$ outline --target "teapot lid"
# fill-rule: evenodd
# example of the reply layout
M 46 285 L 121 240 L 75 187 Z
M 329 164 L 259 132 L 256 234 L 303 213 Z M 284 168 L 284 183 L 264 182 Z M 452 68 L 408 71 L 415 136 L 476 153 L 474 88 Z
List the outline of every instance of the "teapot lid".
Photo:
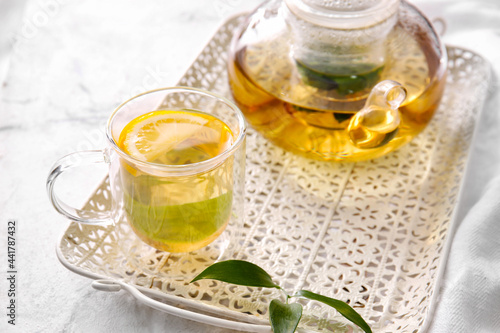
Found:
M 298 17 L 313 24 L 330 28 L 341 29 L 356 29 L 375 25 L 386 20 L 397 12 L 400 0 L 284 0 L 289 10 Z

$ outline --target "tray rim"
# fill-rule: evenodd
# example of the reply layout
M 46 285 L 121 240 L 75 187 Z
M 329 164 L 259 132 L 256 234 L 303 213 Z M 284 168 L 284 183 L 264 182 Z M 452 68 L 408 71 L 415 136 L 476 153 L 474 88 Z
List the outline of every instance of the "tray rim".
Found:
M 233 316 L 237 315 L 234 312 L 203 303 L 154 290 L 125 282 L 118 282 L 130 288 L 137 290 L 133 295 L 137 300 L 166 313 L 194 321 L 222 328 L 251 332 L 272 332 L 271 327 L 264 319 L 245 316 L 246 321 L 235 321 L 222 318 L 181 308 L 174 305 L 155 301 L 151 297 L 161 298 L 167 302 L 191 306 L 198 310 L 220 315 L 221 311 Z M 460 223 L 457 218 L 458 208 L 463 201 L 464 193 L 464 183 L 469 176 L 472 163 L 470 157 L 471 149 L 468 150 L 463 175 L 458 183 L 459 187 L 457 198 L 446 234 L 446 239 L 439 260 L 439 267 L 435 279 L 434 291 L 431 295 L 426 315 L 419 332 L 427 332 L 433 320 L 435 311 L 440 298 L 443 281 L 454 236 Z M 93 280 L 92 285 L 96 282 L 103 281 L 118 281 L 111 278 L 87 271 L 71 264 L 66 260 L 60 246 L 71 223 L 78 223 L 67 219 L 70 223 L 57 239 L 56 250 L 56 255 L 61 264 L 70 271 Z M 228 22 L 249 13 L 245 11 L 228 16 L 216 27 L 215 31 L 208 40 L 201 48 L 177 82 L 181 80 L 195 63 L 204 48 L 209 44 L 220 29 Z M 476 140 L 479 120 L 483 117 L 485 100 L 487 100 L 487 93 L 473 105 L 477 110 L 476 121 L 471 138 L 469 142 L 471 148 Z M 491 81 L 491 64 L 481 54 L 466 48 L 449 44 L 443 44 L 446 49 L 453 48 L 473 54 L 484 62 L 488 73 L 485 81 Z M 307 330 L 299 328 L 297 332 L 306 332 Z M 146 304 L 152 301 L 157 305 Z M 92 193 L 86 203 L 90 200 L 94 193 Z M 255 319 L 255 323 L 251 323 L 251 318 Z
M 259 324 L 255 323 L 234 321 L 177 307 L 177 306 L 153 300 L 151 297 L 161 298 L 168 302 L 186 305 L 197 309 L 206 311 L 207 313 L 226 312 L 231 315 L 235 315 L 235 313 L 191 300 L 163 293 L 159 291 L 131 284 L 126 282 L 120 281 L 119 285 L 126 285 L 130 288 L 139 291 L 131 294 L 139 301 L 166 313 L 201 323 L 208 324 L 218 327 L 248 332 L 272 332 L 270 324 Z M 56 255 L 61 264 L 70 271 L 95 281 L 90 284 L 94 287 L 94 282 L 98 282 L 117 283 L 117 280 L 108 277 L 93 273 L 72 265 L 66 261 L 57 243 L 56 246 Z M 65 231 L 59 239 L 61 241 L 65 234 Z M 151 306 L 151 302 L 154 302 L 155 306 Z
M 460 224 L 457 215 L 459 211 L 458 208 L 464 199 L 464 185 L 467 178 L 470 177 L 471 161 L 470 156 L 472 148 L 477 138 L 478 128 L 478 124 L 484 113 L 484 105 L 487 99 L 487 93 L 485 93 L 475 106 L 478 110 L 476 121 L 470 142 L 470 148 L 467 155 L 464 171 L 459 183 L 459 190 L 457 198 L 457 202 L 454 208 L 450 221 L 442 254 L 439 261 L 439 268 L 436 277 L 434 291 L 431 297 L 427 314 L 422 325 L 422 332 L 427 332 L 429 329 L 434 318 L 434 314 L 441 295 L 441 290 L 450 252 L 457 229 Z M 443 44 L 446 49 L 451 48 L 469 52 L 480 58 L 484 62 L 487 69 L 487 73 L 486 81 L 491 82 L 492 72 L 491 64 L 480 54 L 467 48 L 443 43 Z

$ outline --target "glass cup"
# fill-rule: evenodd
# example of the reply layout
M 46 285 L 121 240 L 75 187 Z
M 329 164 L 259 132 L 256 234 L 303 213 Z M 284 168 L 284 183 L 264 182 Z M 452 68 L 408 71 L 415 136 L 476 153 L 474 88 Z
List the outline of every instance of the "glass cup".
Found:
M 174 87 L 150 91 L 139 95 L 125 102 L 114 111 L 107 122 L 107 147 L 103 150 L 77 152 L 64 157 L 55 163 L 47 179 L 47 187 L 49 198 L 57 211 L 71 220 L 86 224 L 113 224 L 122 250 L 135 258 L 147 256 L 147 252 L 187 253 L 211 247 L 208 256 L 213 260 L 220 259 L 229 248 L 235 249 L 239 231 L 243 224 L 246 125 L 240 110 L 229 100 L 206 91 L 185 87 Z M 112 209 L 104 211 L 83 210 L 69 206 L 59 199 L 54 190 L 55 181 L 67 168 L 94 163 L 106 163 L 109 167 L 109 180 Z M 122 134 L 140 119 L 156 119 L 147 115 L 156 112 L 172 117 L 180 117 L 194 120 L 188 124 L 180 124 L 176 129 L 176 135 L 172 134 L 172 127 L 161 128 L 160 135 L 165 135 L 162 148 L 169 154 L 174 154 L 177 158 L 163 162 L 144 160 L 124 148 Z M 229 135 L 226 146 L 213 149 L 214 143 L 196 143 L 200 136 Z M 203 124 L 211 121 L 218 126 L 209 127 L 208 132 L 200 132 L 200 119 Z M 204 153 L 211 148 L 212 154 L 205 158 L 190 156 Z M 194 150 L 183 150 L 187 142 L 194 143 Z M 147 152 L 153 148 L 146 146 L 141 148 Z M 176 141 L 168 142 L 169 138 Z

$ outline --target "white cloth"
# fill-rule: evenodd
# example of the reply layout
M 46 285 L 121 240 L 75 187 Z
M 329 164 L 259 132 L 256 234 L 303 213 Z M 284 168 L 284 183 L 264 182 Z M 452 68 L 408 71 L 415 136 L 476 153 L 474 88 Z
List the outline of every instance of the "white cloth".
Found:
M 452 250 L 449 258 L 442 297 L 435 315 L 432 332 L 500 332 L 500 188 L 500 176 L 491 181 L 482 197 L 470 211 L 462 222 L 453 240 Z
M 433 333 L 464 332 L 500 332 L 500 146 L 500 91 L 497 79 L 500 69 L 500 0 L 484 1 L 414 1 L 431 20 L 437 17 L 443 18 L 446 23 L 446 31 L 443 37 L 444 43 L 470 49 L 486 58 L 492 66 L 493 79 L 478 127 L 470 161 L 468 173 L 457 221 L 458 225 L 453 241 L 441 290 L 441 296 L 429 331 Z

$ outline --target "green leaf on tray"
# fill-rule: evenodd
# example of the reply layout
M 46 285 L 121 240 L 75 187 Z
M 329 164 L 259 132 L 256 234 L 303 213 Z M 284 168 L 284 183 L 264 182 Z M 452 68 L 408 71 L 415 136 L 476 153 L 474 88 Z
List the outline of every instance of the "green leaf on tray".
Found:
M 191 283 L 203 279 L 213 279 L 233 284 L 254 287 L 259 287 L 276 288 L 280 289 L 279 285 L 275 284 L 269 274 L 257 265 L 246 261 L 236 260 L 228 260 L 213 264 L 207 268 L 192 280 Z
M 334 308 L 343 316 L 358 326 L 362 329 L 367 333 L 371 333 L 372 332 L 369 326 L 357 312 L 345 302 L 324 296 L 305 290 L 299 290 L 295 296 L 299 296 L 304 297 L 308 299 L 318 301 L 330 306 Z
M 256 287 L 277 288 L 284 292 L 288 300 L 292 297 L 302 297 L 321 302 L 336 309 L 342 315 L 368 333 L 372 332 L 369 326 L 357 312 L 345 302 L 324 296 L 305 290 L 300 290 L 297 294 L 290 296 L 278 285 L 273 282 L 271 276 L 260 267 L 250 262 L 239 260 L 228 260 L 213 264 L 207 268 L 190 282 L 194 282 L 203 279 L 212 279 L 243 286 Z M 277 299 L 273 299 L 269 306 L 269 318 L 274 333 L 294 333 L 302 316 L 303 306 L 298 303 L 283 303 Z
M 303 306 L 297 303 L 286 304 L 276 299 L 271 301 L 269 308 L 269 315 L 272 328 L 274 333 L 291 333 L 295 332 L 302 315 Z

